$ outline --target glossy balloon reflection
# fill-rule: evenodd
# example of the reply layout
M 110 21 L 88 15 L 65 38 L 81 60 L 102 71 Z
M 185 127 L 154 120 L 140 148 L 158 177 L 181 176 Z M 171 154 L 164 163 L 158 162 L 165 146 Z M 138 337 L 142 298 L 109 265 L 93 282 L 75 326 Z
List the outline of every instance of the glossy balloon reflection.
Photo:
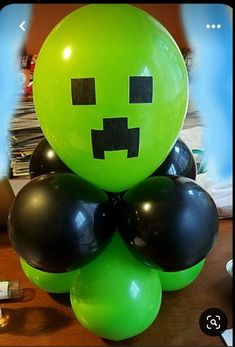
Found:
M 170 153 L 164 161 L 159 167 L 151 176 L 164 176 L 168 175 L 175 176 L 181 176 L 188 177 L 192 179 L 196 179 L 196 164 L 192 153 L 185 143 L 179 138 L 174 145 Z
M 66 174 L 53 174 L 40 176 L 29 183 L 19 192 L 11 209 L 9 221 L 9 234 L 12 244 L 19 256 L 35 268 L 50 272 L 64 272 L 74 266 L 79 266 L 88 261 L 103 247 L 111 236 L 114 229 L 112 211 L 107 195 L 102 191 L 86 181 L 73 174 L 64 173 Z
M 166 177 L 161 176 L 150 178 L 131 189 L 124 196 L 124 201 L 121 205 L 120 220 L 120 229 L 122 236 L 134 251 L 141 255 L 148 261 L 153 262 L 161 267 L 166 271 L 179 271 L 191 267 L 204 259 L 212 247 L 216 238 L 218 229 L 218 215 L 216 206 L 209 194 L 194 181 L 185 177 L 178 177 L 170 176 Z
M 21 266 L 23 271 L 27 277 L 34 285 L 47 292 L 52 293 L 69 293 L 71 288 L 72 282 L 76 273 L 77 273 L 77 270 L 70 271 L 62 273 L 51 273 L 39 270 L 33 267 L 28 264 L 22 259 L 20 259 Z
M 205 262 L 204 258 L 202 261 L 195 265 L 191 267 L 184 270 L 173 272 L 169 272 L 158 269 L 158 274 L 161 282 L 162 290 L 165 291 L 172 291 L 179 290 L 186 287 L 187 286 L 193 282 L 199 275 L 202 270 L 203 267 Z
M 157 315 L 160 308 L 162 295 L 160 282 L 157 270 L 149 267 L 143 263 L 138 261 L 128 250 L 117 231 L 111 241 L 104 251 L 92 262 L 78 270 L 77 274 L 72 285 L 71 296 L 71 302 L 73 310 L 77 318 L 84 327 L 101 337 L 112 340 L 122 340 L 136 335 L 142 332 L 153 322 Z
M 41 140 L 34 150 L 29 163 L 30 178 L 32 179 L 40 175 L 49 173 L 54 172 L 59 172 L 64 173 L 68 172 L 72 173 L 72 172 L 59 158 L 56 153 L 49 144 L 45 138 Z

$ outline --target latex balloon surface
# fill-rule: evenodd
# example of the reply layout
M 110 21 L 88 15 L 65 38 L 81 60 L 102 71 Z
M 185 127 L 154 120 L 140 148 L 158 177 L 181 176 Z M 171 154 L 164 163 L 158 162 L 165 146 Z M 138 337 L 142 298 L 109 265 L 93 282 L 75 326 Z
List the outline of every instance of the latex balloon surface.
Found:
M 133 6 L 122 4 L 92 4 L 80 8 L 66 16 L 51 32 L 44 43 L 38 57 L 34 77 L 34 98 L 37 115 L 46 138 L 63 162 L 73 171 L 107 191 L 118 192 L 125 190 L 146 178 L 164 161 L 177 137 L 184 120 L 188 99 L 188 82 L 185 64 L 180 51 L 172 37 L 158 21 L 143 11 Z
M 196 179 L 197 168 L 196 170 L 196 165 L 193 154 L 188 147 L 184 142 L 184 141 L 179 138 L 174 145 L 170 153 L 164 161 L 158 168 L 151 176 L 164 176 L 168 175 L 175 176 L 181 176 L 188 177 L 192 179 Z
M 205 258 L 215 242 L 218 230 L 219 220 L 216 205 L 208 193 L 193 180 L 185 177 L 163 176 L 149 178 L 127 192 L 124 196 L 124 201 L 121 205 L 120 218 L 120 232 L 135 254 L 139 254 L 148 262 L 158 264 L 164 271 L 179 271 L 193 266 Z
M 169 272 L 158 269 L 158 274 L 161 282 L 162 290 L 165 291 L 173 291 L 178 290 L 184 288 L 193 282 L 199 275 L 204 265 L 205 261 L 205 259 L 202 260 L 202 261 L 195 265 L 191 267 L 184 270 L 173 272 Z
M 30 174 L 30 178 L 32 179 L 40 175 L 55 172 L 62 172 L 60 173 L 70 172 L 71 174 L 71 170 L 63 163 L 49 144 L 45 138 L 39 142 L 39 143 L 34 150 L 30 159 L 29 168 Z
M 9 235 L 13 246 L 20 257 L 34 267 L 43 271 L 52 272 L 64 272 L 81 265 L 91 260 L 104 247 L 111 236 L 114 230 L 112 211 L 110 203 L 106 194 L 98 188 L 74 174 L 65 173 L 63 174 L 57 174 L 43 175 L 33 180 L 21 189 L 14 202 L 10 213 L 9 222 Z
M 106 248 L 94 261 L 78 270 L 77 274 L 72 285 L 71 294 L 71 302 L 74 313 L 83 326 L 97 335 L 104 338 L 112 340 L 122 340 L 137 335 L 146 329 L 155 320 L 160 308 L 162 295 L 160 282 L 157 270 L 153 269 L 138 261 L 128 250 L 118 233 L 115 233 L 110 243 Z
M 26 263 L 23 259 L 20 259 L 20 261 L 22 269 L 29 280 L 35 285 L 41 289 L 47 292 L 52 293 L 69 293 L 70 291 L 71 285 L 75 275 L 77 272 L 77 270 L 70 271 L 62 273 L 51 273 L 42 271 L 35 268 Z

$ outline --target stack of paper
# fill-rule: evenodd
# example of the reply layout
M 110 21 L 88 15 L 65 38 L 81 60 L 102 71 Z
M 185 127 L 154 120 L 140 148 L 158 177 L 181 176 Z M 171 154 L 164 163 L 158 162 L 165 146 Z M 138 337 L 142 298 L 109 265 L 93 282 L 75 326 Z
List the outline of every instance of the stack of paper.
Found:
M 13 178 L 15 176 L 25 176 L 29 175 L 29 164 L 30 158 L 34 149 L 44 136 L 43 134 L 36 116 L 33 101 L 21 101 L 17 107 L 15 111 L 14 115 L 12 119 L 10 132 L 11 144 L 11 164 Z

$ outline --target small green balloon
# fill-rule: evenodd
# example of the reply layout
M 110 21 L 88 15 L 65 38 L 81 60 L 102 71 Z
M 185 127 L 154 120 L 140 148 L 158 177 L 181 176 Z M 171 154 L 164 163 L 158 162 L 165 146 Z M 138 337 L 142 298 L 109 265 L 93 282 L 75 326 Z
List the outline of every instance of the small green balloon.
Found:
M 63 162 L 74 172 L 98 186 L 108 191 L 115 192 L 123 191 L 140 182 L 151 174 L 166 158 L 177 138 L 185 117 L 188 100 L 188 81 L 186 67 L 181 53 L 173 38 L 157 20 L 137 7 L 124 4 L 89 4 L 74 11 L 64 18 L 51 32 L 43 44 L 38 57 L 34 75 L 34 99 L 36 111 L 41 127 L 48 141 Z
M 100 337 L 117 341 L 132 337 L 144 331 L 155 320 L 160 308 L 162 296 L 161 285 L 157 270 L 149 267 L 137 260 L 128 250 L 117 232 L 116 232 L 107 248 L 94 261 L 78 270 L 77 274 L 74 279 L 71 290 L 71 304 L 74 312 L 77 318 L 83 326 Z
M 204 265 L 205 261 L 205 259 L 202 260 L 202 261 L 191 267 L 187 269 L 181 271 L 173 272 L 168 272 L 161 270 L 163 269 L 158 269 L 158 275 L 159 275 L 163 291 L 173 291 L 181 289 L 187 286 L 193 282 L 199 275 Z
M 52 273 L 46 272 L 36 269 L 30 265 L 22 259 L 20 259 L 21 266 L 25 274 L 30 281 L 35 285 L 41 289 L 47 292 L 52 293 L 69 293 L 70 291 L 71 285 L 75 275 L 77 272 L 77 270 L 61 273 Z

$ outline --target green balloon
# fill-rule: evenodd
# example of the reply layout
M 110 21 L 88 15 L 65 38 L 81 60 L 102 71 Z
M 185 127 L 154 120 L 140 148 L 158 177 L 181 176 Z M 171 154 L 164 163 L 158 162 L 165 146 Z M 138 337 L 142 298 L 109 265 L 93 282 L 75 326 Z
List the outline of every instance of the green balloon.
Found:
M 137 184 L 147 177 L 164 161 L 178 137 L 186 112 L 188 100 L 188 81 L 186 67 L 180 51 L 173 38 L 159 22 L 147 13 L 134 6 L 123 4 L 91 4 L 82 7 L 66 16 L 51 32 L 45 41 L 38 56 L 34 77 L 34 98 L 37 116 L 47 140 L 63 162 L 73 171 L 96 185 L 108 191 L 115 192 L 123 191 Z
M 75 270 L 63 273 L 52 273 L 46 272 L 36 269 L 30 265 L 22 259 L 20 259 L 21 266 L 25 274 L 30 281 L 35 285 L 41 289 L 47 292 L 52 293 L 69 293 L 73 279 L 77 272 L 77 270 Z
M 187 286 L 193 282 L 199 275 L 204 265 L 205 261 L 205 259 L 202 260 L 202 261 L 191 267 L 187 269 L 181 271 L 173 272 L 166 272 L 161 269 L 158 269 L 158 274 L 160 278 L 162 289 L 164 291 L 173 291 L 181 289 Z
M 157 270 L 153 269 L 138 261 L 128 250 L 117 232 L 116 232 L 107 248 L 92 262 L 78 270 L 77 274 L 74 279 L 71 290 L 71 304 L 74 312 L 77 318 L 83 326 L 92 332 L 101 337 L 112 340 L 122 340 L 136 335 L 147 329 L 155 319 L 160 309 L 162 295 L 161 286 Z

